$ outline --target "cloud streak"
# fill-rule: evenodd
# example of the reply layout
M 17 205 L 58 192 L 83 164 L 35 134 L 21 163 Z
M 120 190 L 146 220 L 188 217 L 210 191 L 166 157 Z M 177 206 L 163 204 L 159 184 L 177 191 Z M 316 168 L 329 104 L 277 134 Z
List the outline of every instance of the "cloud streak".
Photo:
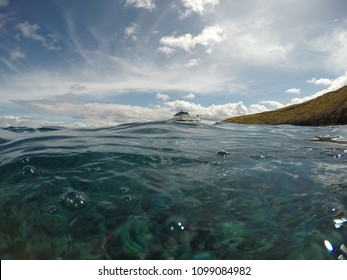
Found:
M 204 95 L 212 94 L 210 92 L 236 91 L 242 87 L 233 81 L 232 77 L 215 74 L 205 73 L 203 69 L 193 71 L 189 68 L 185 67 L 179 63 L 168 68 L 164 64 L 162 68 L 155 65 L 145 64 L 140 61 L 130 61 L 120 58 L 111 56 L 107 56 L 99 61 L 107 60 L 109 61 L 113 60 L 115 71 L 95 76 L 89 75 L 89 71 L 93 73 L 93 69 L 88 65 L 81 65 L 79 68 L 85 71 L 78 74 L 68 71 L 64 74 L 59 72 L 32 71 L 31 73 L 18 73 L 15 75 L 9 75 L 3 76 L 2 86 L 0 88 L 0 97 L 2 101 L 8 101 L 18 99 L 27 99 L 28 97 L 35 99 L 44 97 L 64 94 L 71 91 L 71 85 L 76 84 L 80 84 L 84 90 L 78 90 L 79 94 L 86 94 L 101 98 L 106 94 L 111 94 L 115 96 L 121 95 L 129 91 L 144 92 L 168 92 L 172 91 L 181 92 L 190 92 L 195 94 Z
M 21 35 L 27 38 L 29 38 L 40 43 L 45 48 L 49 50 L 58 50 L 61 48 L 56 45 L 57 44 L 59 40 L 57 36 L 56 35 L 51 33 L 46 36 L 40 35 L 38 32 L 40 28 L 41 27 L 37 24 L 31 24 L 27 21 L 18 24 L 17 27 L 21 33 Z

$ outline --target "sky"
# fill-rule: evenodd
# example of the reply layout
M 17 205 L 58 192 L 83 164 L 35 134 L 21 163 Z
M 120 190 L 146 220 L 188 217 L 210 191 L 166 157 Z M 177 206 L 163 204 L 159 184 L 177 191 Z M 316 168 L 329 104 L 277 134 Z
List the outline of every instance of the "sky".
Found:
M 153 121 L 170 119 L 178 111 L 183 110 L 207 120 L 218 121 L 234 116 L 260 112 L 302 102 L 347 85 L 347 0 L 116 0 L 0 0 L 0 126 L 40 126 L 55 125 L 78 126 L 109 126 L 132 122 Z

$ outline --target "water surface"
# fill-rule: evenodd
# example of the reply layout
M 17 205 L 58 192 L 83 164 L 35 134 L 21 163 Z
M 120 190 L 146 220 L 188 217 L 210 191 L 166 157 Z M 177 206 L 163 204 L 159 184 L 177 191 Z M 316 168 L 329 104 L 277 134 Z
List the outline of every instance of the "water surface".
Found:
M 313 127 L 218 124 L 180 124 L 169 121 L 158 122 L 125 124 L 117 127 L 94 129 L 70 129 L 59 127 L 34 128 L 12 127 L 0 129 L 0 259 L 330 259 L 347 258 L 343 245 L 347 245 L 347 126 Z

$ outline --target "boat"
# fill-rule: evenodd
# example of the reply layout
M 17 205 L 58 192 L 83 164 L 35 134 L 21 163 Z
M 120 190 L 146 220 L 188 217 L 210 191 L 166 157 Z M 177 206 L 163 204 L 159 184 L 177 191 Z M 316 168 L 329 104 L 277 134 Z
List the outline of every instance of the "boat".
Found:
M 185 112 L 181 110 L 181 111 L 177 113 L 173 116 L 173 120 L 183 122 L 200 122 L 201 120 L 198 114 L 196 117 L 190 116 L 188 112 Z

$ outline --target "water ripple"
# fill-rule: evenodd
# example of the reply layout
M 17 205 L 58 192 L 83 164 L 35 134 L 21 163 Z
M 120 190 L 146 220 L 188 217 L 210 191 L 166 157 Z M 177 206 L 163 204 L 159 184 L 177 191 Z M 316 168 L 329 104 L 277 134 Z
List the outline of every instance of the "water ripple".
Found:
M 345 250 L 346 238 L 347 189 L 346 142 L 347 132 L 344 127 L 311 127 L 216 124 L 179 124 L 169 121 L 126 124 L 114 127 L 86 129 L 9 127 L 0 130 L 0 253 L 1 259 L 218 259 L 347 259 Z

